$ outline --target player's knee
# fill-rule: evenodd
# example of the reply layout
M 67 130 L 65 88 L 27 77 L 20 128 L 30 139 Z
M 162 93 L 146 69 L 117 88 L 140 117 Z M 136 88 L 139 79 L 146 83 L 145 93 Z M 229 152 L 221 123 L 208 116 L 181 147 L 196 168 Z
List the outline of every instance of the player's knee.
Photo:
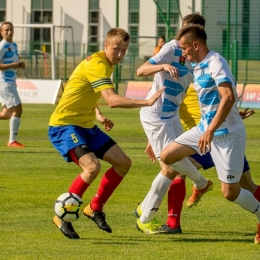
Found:
M 127 174 L 127 173 L 130 169 L 132 165 L 132 162 L 130 158 L 128 157 L 126 157 L 123 163 L 125 171 L 125 174 Z
M 83 171 L 83 175 L 85 175 L 91 177 L 93 179 L 95 179 L 99 173 L 101 169 L 101 165 L 98 159 L 93 159 L 92 161 L 87 163 L 88 164 L 80 164 L 81 168 L 82 166 Z
M 167 151 L 166 150 L 162 150 L 162 151 L 160 155 L 161 160 L 167 165 L 169 165 L 173 163 Z
M 227 199 L 227 200 L 232 202 L 236 200 L 235 199 L 238 197 L 234 194 L 230 193 L 223 193 L 225 199 Z
M 125 159 L 120 160 L 120 164 L 114 167 L 116 171 L 120 176 L 124 177 L 129 171 L 131 167 L 132 163 L 131 159 L 130 158 L 126 156 L 126 157 L 123 158 Z
M 227 200 L 232 202 L 236 200 L 239 195 L 240 191 L 240 188 L 238 184 L 227 184 L 223 185 L 222 183 L 222 193 L 225 199 L 227 199 Z

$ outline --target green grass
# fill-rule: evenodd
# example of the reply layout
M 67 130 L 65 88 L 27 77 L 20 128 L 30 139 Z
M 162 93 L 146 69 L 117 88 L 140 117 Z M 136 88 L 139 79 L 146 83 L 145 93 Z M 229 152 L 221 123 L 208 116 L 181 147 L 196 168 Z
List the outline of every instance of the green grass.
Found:
M 23 149 L 6 148 L 6 143 L 8 139 L 9 131 L 8 127 L 9 121 L 0 121 L 0 224 L 0 259 L 64 259 L 143 259 L 237 259 L 257 259 L 260 247 L 253 244 L 256 228 L 256 219 L 254 215 L 225 200 L 222 196 L 215 169 L 201 172 L 215 183 L 214 190 L 206 195 L 195 208 L 189 209 L 184 206 L 182 217 L 182 224 L 183 234 L 150 236 L 137 231 L 135 227 L 136 220 L 133 213 L 138 201 L 143 199 L 149 189 L 153 179 L 159 171 L 159 164 L 151 164 L 144 153 L 146 145 L 146 138 L 139 121 L 139 110 L 111 109 L 105 106 L 101 106 L 101 111 L 115 122 L 115 126 L 110 134 L 132 159 L 133 165 L 129 173 L 108 202 L 105 208 L 107 220 L 113 229 L 113 233 L 109 234 L 97 229 L 93 222 L 82 216 L 73 224 L 82 239 L 74 241 L 67 239 L 52 223 L 54 201 L 59 195 L 67 190 L 70 184 L 80 171 L 79 167 L 72 163 L 68 165 L 52 146 L 47 137 L 47 126 L 50 115 L 54 109 L 54 105 L 23 105 L 24 111 L 18 140 L 27 146 Z M 260 109 L 256 114 L 245 121 L 247 130 L 247 148 L 246 152 L 255 182 L 260 183 L 259 169 L 260 165 L 259 155 L 260 135 Z M 85 194 L 83 200 L 85 205 L 90 201 L 96 190 L 103 172 L 108 168 L 108 164 L 102 163 L 101 173 Z M 163 223 L 166 218 L 166 202 L 165 200 L 157 214 L 158 219 Z M 187 199 L 190 195 L 192 186 L 191 182 L 187 181 Z

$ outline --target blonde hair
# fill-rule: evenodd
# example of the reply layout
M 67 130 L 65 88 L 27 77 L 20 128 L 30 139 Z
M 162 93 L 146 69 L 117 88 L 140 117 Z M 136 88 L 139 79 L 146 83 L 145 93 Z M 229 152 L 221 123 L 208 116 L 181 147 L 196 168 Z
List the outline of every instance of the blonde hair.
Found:
M 130 34 L 129 36 L 128 32 L 121 28 L 113 28 L 109 30 L 106 36 L 106 41 L 109 41 L 109 39 L 115 36 L 117 36 L 122 42 L 126 42 L 130 40 Z

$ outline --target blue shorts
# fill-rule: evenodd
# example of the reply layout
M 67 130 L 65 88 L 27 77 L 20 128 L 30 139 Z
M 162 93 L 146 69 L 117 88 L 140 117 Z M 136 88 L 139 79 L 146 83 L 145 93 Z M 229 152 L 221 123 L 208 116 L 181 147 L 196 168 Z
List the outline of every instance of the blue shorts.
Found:
M 215 166 L 215 165 L 209 152 L 208 152 L 204 155 L 202 155 L 202 156 L 196 153 L 197 154 L 190 155 L 190 157 L 191 157 L 200 164 L 201 164 L 204 170 L 206 170 L 210 168 Z M 250 169 L 249 166 L 248 162 L 245 156 L 244 157 L 244 166 L 243 173 L 249 170 Z
M 53 145 L 59 152 L 64 158 L 67 162 L 71 162 L 72 160 L 69 154 L 69 151 L 80 145 L 84 144 L 88 146 L 89 151 L 93 152 L 93 153 L 103 146 L 112 139 L 107 134 L 102 131 L 96 126 L 92 128 L 84 128 L 77 126 L 71 125 L 66 126 L 60 126 L 56 127 L 52 126 L 49 126 L 48 131 L 49 138 Z

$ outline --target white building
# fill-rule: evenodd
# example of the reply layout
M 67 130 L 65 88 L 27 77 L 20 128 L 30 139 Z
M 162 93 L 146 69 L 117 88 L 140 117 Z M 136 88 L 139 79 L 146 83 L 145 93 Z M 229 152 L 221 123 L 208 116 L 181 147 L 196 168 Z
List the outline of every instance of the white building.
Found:
M 31 24 L 54 24 L 54 53 L 51 49 L 51 28 L 39 28 L 27 29 L 15 28 L 14 41 L 18 42 L 19 50 L 25 55 L 29 56 L 28 61 L 30 65 L 30 74 L 33 78 L 33 71 L 42 71 L 42 69 L 35 70 L 34 68 L 40 65 L 35 54 L 35 50 L 42 51 L 53 54 L 52 61 L 55 55 L 62 64 L 57 63 L 57 73 L 59 78 L 65 69 L 69 75 L 74 68 L 76 56 L 76 64 L 87 55 L 102 49 L 106 33 L 110 29 L 117 26 L 127 30 L 131 36 L 131 43 L 127 54 L 123 62 L 120 66 L 120 79 L 134 79 L 137 67 L 146 59 L 153 54 L 153 50 L 156 45 L 158 36 L 165 35 L 167 40 L 172 39 L 176 31 L 180 28 L 182 19 L 185 15 L 196 12 L 203 14 L 206 20 L 206 30 L 208 37 L 208 44 L 209 48 L 221 53 L 225 58 L 232 61 L 231 66 L 240 62 L 235 70 L 237 79 L 244 82 L 250 80 L 259 81 L 259 66 L 253 62 L 260 59 L 260 0 L 158 0 L 38 0 L 0 0 L 0 22 L 9 21 L 16 25 Z M 63 70 L 62 66 L 67 66 L 67 62 L 63 60 L 64 56 L 71 57 L 67 67 Z M 235 43 L 238 48 L 234 51 Z
M 174 32 L 180 27 L 182 17 L 190 13 L 197 11 L 203 14 L 206 19 L 206 29 L 208 36 L 208 44 L 220 52 L 235 39 L 245 47 L 252 46 L 258 46 L 260 42 L 259 32 L 260 18 L 260 4 L 259 0 L 239 0 L 235 1 L 229 0 L 179 0 L 179 8 L 177 0 L 73 0 L 0 0 L 0 20 L 6 20 L 11 21 L 15 24 L 42 23 L 52 23 L 56 26 L 71 26 L 73 29 L 73 35 L 77 53 L 81 53 L 83 49 L 81 44 L 89 44 L 88 52 L 92 52 L 101 48 L 107 31 L 112 27 L 116 27 L 118 18 L 118 26 L 127 30 L 133 38 L 131 42 L 138 42 L 140 46 L 138 50 L 140 55 L 149 55 L 156 42 L 155 38 L 163 33 L 169 38 L 173 37 Z M 32 44 L 39 46 L 44 44 L 48 47 L 50 41 L 48 30 L 41 30 L 35 30 L 31 37 Z M 170 4 L 169 14 L 172 31 L 167 32 L 167 26 L 164 21 L 157 8 L 156 3 L 161 7 L 162 11 L 166 18 L 169 4 Z M 71 41 L 71 34 L 61 33 L 54 40 L 62 42 L 65 40 Z M 228 5 L 230 2 L 230 17 L 228 13 Z M 227 40 L 230 33 L 230 41 Z M 140 39 L 135 38 L 137 35 Z

